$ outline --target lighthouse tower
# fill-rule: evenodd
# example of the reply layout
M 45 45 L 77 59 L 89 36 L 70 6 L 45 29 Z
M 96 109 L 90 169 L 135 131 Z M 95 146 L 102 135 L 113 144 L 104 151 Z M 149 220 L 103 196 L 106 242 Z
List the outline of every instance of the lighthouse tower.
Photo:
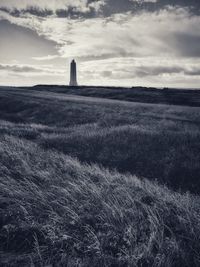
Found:
M 75 60 L 72 60 L 70 68 L 70 81 L 69 85 L 72 86 L 78 86 L 77 81 L 77 77 L 76 64 Z

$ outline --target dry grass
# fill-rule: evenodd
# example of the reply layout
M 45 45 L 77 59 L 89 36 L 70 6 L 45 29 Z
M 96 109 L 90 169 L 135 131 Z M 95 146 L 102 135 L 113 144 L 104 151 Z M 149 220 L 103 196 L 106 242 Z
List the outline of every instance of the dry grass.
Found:
M 1 215 L 0 247 L 2 255 L 1 266 L 29 266 L 33 263 L 37 266 L 47 266 L 52 263 L 56 266 L 181 266 L 199 266 L 200 262 L 199 232 L 200 228 L 200 219 L 199 215 L 200 199 L 188 194 L 180 195 L 147 180 L 142 181 L 135 177 L 128 175 L 123 175 L 100 168 L 96 165 L 83 165 L 76 160 L 65 155 L 50 151 L 45 151 L 32 142 L 4 135 L 1 139 L 0 153 L 1 163 L 0 211 Z
M 81 162 L 92 163 L 97 163 L 105 167 L 117 170 L 124 173 L 129 172 L 140 177 L 145 177 L 149 179 L 157 179 L 160 183 L 165 184 L 176 190 L 188 191 L 198 194 L 200 191 L 199 175 L 200 171 L 200 119 L 199 114 L 200 108 L 196 107 L 186 107 L 163 105 L 137 104 L 135 103 L 106 100 L 95 100 L 80 98 L 70 98 L 65 95 L 46 92 L 38 92 L 15 89 L 11 90 L 5 89 L 0 92 L 1 99 L 0 112 L 0 119 L 10 121 L 10 125 L 3 123 L 0 127 L 0 133 L 4 134 L 8 134 L 35 141 L 45 149 L 54 149 L 73 157 L 77 157 Z
M 23 92 L 0 90 L 0 241 L 0 266 L 78 266 L 82 267 L 91 266 L 140 266 L 169 267 L 200 266 L 200 244 L 199 240 L 200 224 L 200 198 L 190 193 L 178 193 L 167 188 L 163 183 L 177 189 L 199 193 L 200 187 L 198 179 L 200 154 L 200 130 L 199 108 L 139 104 L 129 103 L 93 101 L 85 99 L 68 99 L 60 94 Z M 146 177 L 142 179 L 137 178 L 134 174 Z

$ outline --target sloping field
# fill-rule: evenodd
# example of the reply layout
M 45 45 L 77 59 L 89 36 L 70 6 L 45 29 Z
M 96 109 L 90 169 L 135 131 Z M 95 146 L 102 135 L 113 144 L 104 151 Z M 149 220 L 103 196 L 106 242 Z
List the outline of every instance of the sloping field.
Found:
M 199 180 L 200 122 L 198 107 L 175 106 L 147 104 L 73 96 L 49 92 L 38 92 L 29 90 L 1 88 L 0 95 L 0 266 L 7 266 L 151 266 L 200 266 L 200 244 L 199 240 L 200 224 L 200 184 Z M 168 189 L 165 184 L 173 189 Z
M 200 193 L 200 183 L 199 179 L 200 167 L 200 126 L 199 107 L 194 107 L 154 104 L 147 104 L 97 98 L 68 95 L 57 93 L 15 89 L 0 89 L 0 119 L 14 123 L 9 125 L 3 125 L 0 132 L 21 136 L 24 138 L 32 139 L 45 149 L 54 149 L 65 154 L 78 158 L 81 162 L 96 163 L 124 173 L 129 172 L 133 174 L 151 179 L 156 179 L 160 182 L 169 185 L 173 188 L 196 193 Z

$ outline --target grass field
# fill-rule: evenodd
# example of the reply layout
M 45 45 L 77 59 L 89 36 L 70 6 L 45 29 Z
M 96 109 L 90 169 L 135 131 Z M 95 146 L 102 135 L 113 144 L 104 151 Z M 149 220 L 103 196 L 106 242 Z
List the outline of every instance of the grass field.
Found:
M 0 266 L 7 266 L 151 266 L 200 266 L 200 200 L 199 196 L 200 188 L 199 174 L 200 170 L 200 126 L 199 107 L 194 107 L 158 104 L 148 104 L 73 95 L 52 92 L 1 87 L 0 92 L 0 250 Z
M 114 99 L 145 103 L 170 104 L 178 105 L 195 106 L 200 106 L 200 90 L 184 89 L 179 89 L 161 88 L 163 89 L 140 87 L 127 88 L 119 87 L 103 87 L 85 86 L 73 87 L 58 85 L 37 85 L 30 88 L 24 88 L 39 91 L 47 91 L 66 94 L 97 97 L 110 99 Z

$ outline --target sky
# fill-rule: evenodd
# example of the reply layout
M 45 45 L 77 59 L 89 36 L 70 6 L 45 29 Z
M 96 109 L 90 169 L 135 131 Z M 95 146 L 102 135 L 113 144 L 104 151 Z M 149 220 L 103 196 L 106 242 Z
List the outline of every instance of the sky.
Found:
M 69 67 L 72 59 L 77 60 L 78 82 L 81 85 L 135 86 L 189 88 L 200 88 L 200 0 L 40 0 L 0 0 L 0 85 L 6 85 L 23 86 L 41 84 L 69 84 Z

